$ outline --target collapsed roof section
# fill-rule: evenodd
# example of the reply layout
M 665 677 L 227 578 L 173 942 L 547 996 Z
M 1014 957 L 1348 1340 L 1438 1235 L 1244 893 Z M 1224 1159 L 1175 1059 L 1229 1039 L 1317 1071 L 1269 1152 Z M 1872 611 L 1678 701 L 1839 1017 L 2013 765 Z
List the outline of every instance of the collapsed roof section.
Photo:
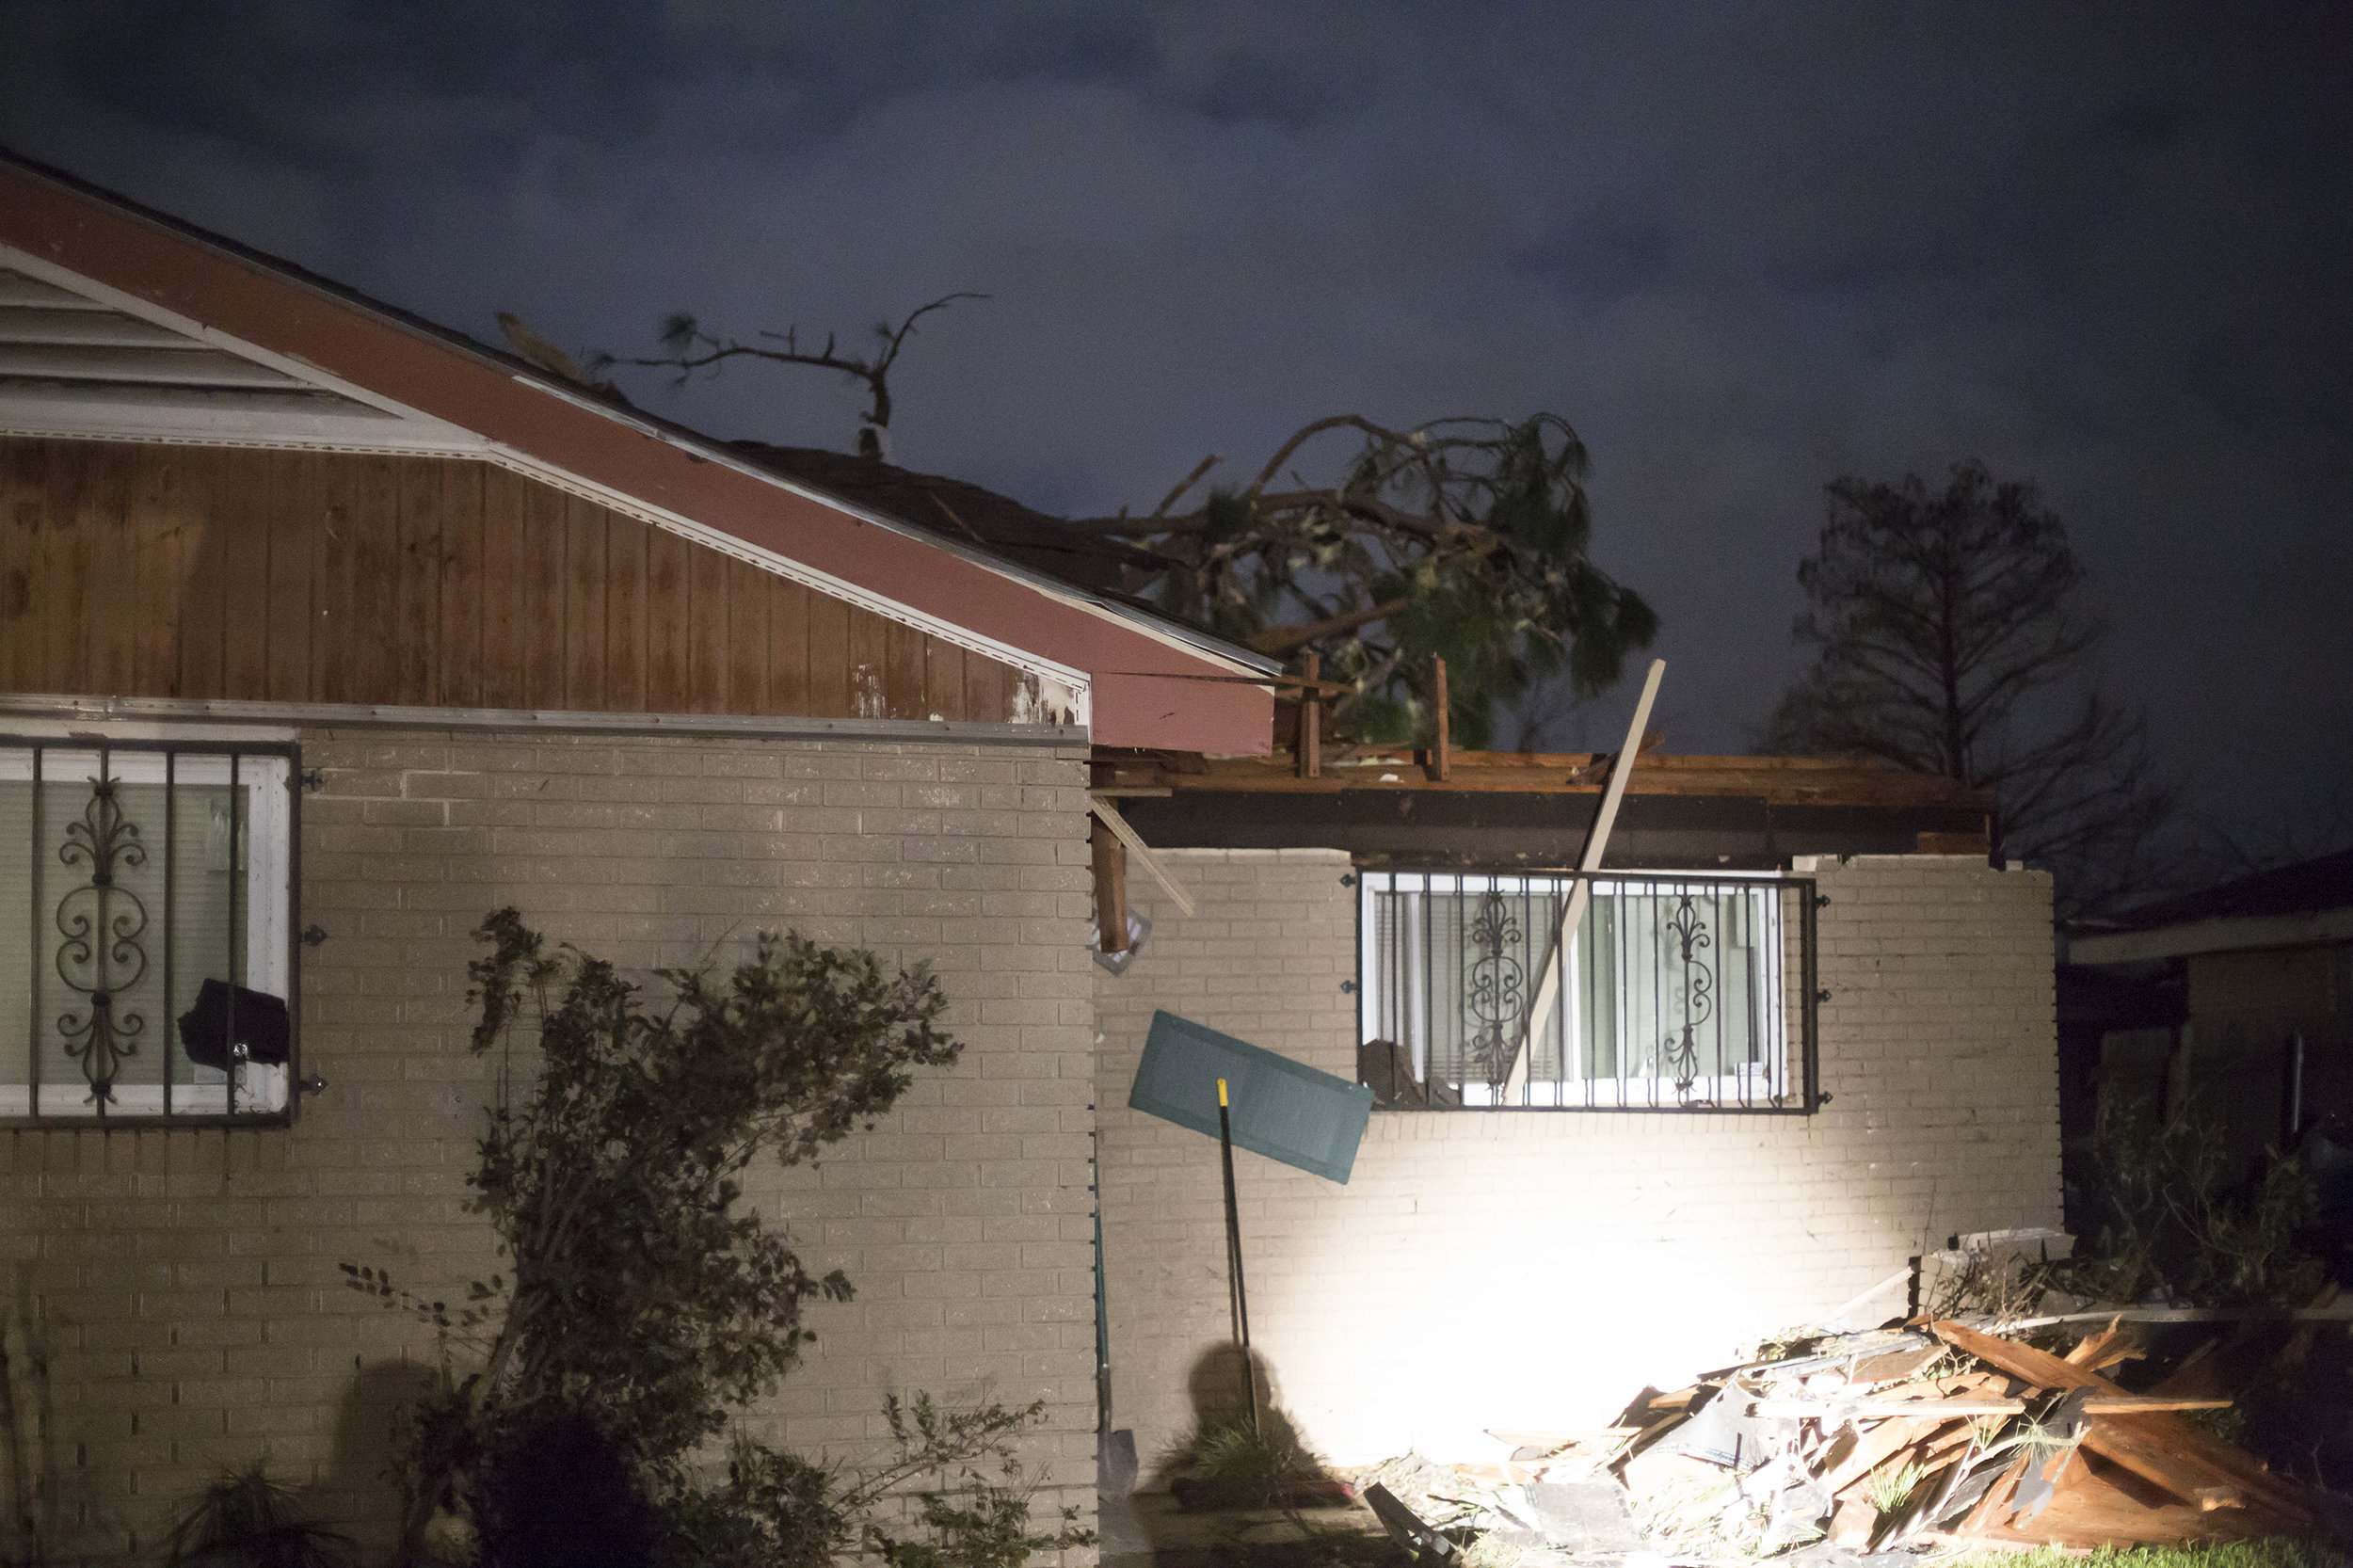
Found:
M 1356 747 L 1322 760 L 1319 776 L 1305 777 L 1289 758 L 1203 762 L 1176 757 L 1137 756 L 1097 765 L 1096 784 L 1154 847 L 1259 849 L 1318 847 L 1349 850 L 1363 863 L 1553 870 L 1577 866 L 1610 774 L 1609 754 L 1452 753 L 1441 780 L 1428 752 Z M 1636 757 L 1603 864 L 1618 869 L 1767 871 L 1801 856 L 1918 853 L 1987 855 L 1993 798 L 1955 781 L 1853 760 L 1660 755 L 1647 752 Z

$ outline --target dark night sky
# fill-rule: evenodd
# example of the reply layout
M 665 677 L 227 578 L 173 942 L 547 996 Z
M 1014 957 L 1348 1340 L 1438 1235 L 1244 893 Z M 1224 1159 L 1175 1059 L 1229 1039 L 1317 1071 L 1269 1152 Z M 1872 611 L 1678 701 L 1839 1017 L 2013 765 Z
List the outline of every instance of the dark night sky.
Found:
M 896 457 L 1071 513 L 1145 505 L 1208 450 L 1250 463 L 1306 419 L 1348 408 L 1387 421 L 1548 408 L 1572 420 L 1593 450 L 1598 557 L 1663 610 L 1670 746 L 1741 750 L 1794 664 L 1785 634 L 1829 477 L 1939 472 L 1964 455 L 2043 485 L 2111 604 L 2110 685 L 2149 706 L 2163 753 L 2206 811 L 2257 829 L 2341 814 L 2353 733 L 2353 8 L 1328 6 L 512 6 L 495 22 L 470 6 L 10 4 L 0 22 L 0 141 L 491 342 L 494 310 L 514 309 L 561 344 L 649 352 L 655 318 L 680 306 L 739 331 L 791 322 L 850 330 L 954 288 L 993 295 L 929 323 L 894 382 Z M 676 392 L 649 373 L 630 388 L 647 406 L 717 435 L 845 445 L 858 402 L 846 383 L 753 367 Z M 1625 694 L 1554 727 L 1553 744 L 1610 744 Z

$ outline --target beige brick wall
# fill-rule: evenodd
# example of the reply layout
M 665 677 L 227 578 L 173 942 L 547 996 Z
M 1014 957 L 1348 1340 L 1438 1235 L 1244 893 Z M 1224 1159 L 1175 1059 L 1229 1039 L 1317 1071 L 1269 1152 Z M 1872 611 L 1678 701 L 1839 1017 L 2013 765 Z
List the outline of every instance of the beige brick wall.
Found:
M 763 1423 L 804 1450 L 857 1451 L 877 1438 L 886 1391 L 1050 1404 L 1050 1423 L 1029 1450 L 1054 1484 L 1039 1500 L 1094 1506 L 1091 1137 L 1094 1063 L 1083 748 L 317 731 L 304 736 L 303 765 L 326 770 L 325 791 L 304 798 L 302 919 L 329 933 L 303 960 L 304 1064 L 329 1081 L 290 1131 L 5 1133 L 8 1206 L 0 1226 L 15 1306 L 47 1348 L 61 1521 L 72 1543 L 97 1555 L 160 1554 L 164 1523 L 195 1486 L 264 1453 L 317 1511 L 382 1547 L 394 1505 L 381 1476 L 389 1411 L 436 1352 L 427 1331 L 344 1288 L 338 1262 L 376 1263 L 426 1293 L 453 1292 L 493 1267 L 487 1226 L 461 1208 L 487 1080 L 466 1049 L 468 932 L 488 909 L 511 901 L 545 931 L 631 967 L 728 961 L 766 926 L 932 963 L 953 1002 L 948 1024 L 968 1048 L 954 1069 L 924 1075 L 892 1116 L 811 1167 L 756 1177 L 753 1195 L 818 1269 L 845 1268 L 857 1299 L 810 1309 L 819 1340 Z
M 1456 1460 L 1499 1457 L 1485 1427 L 1551 1428 L 1606 1420 L 1646 1382 L 1673 1388 L 1760 1334 L 1828 1313 L 1950 1233 L 2059 1223 L 2059 1154 L 2049 886 L 2042 874 L 1990 872 L 1980 859 L 1866 857 L 1821 871 L 1822 1086 L 1833 1098 L 1817 1115 L 1374 1112 L 1350 1183 L 1343 1187 L 1245 1152 L 1236 1156 L 1253 1336 L 1304 1435 L 1335 1461 L 1364 1462 L 1412 1449 Z M 1199 906 L 1190 919 L 1141 876 L 1128 885 L 1155 928 L 1124 978 L 1099 977 L 1104 1219 L 1115 1424 L 1133 1429 L 1147 1469 L 1192 1423 L 1191 1380 L 1228 1334 L 1220 1180 L 1214 1142 L 1125 1108 L 1150 1016 L 1160 1007 L 1346 1078 L 1355 1073 L 1355 914 L 1347 856 L 1329 851 L 1184 851 L 1167 855 Z

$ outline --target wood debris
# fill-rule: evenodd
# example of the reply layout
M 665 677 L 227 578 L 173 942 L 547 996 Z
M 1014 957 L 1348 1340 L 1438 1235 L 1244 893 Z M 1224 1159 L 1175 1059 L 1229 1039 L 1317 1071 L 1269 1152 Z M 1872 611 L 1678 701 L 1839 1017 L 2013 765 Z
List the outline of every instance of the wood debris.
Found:
M 1454 1467 L 1461 1479 L 1498 1489 L 1615 1476 L 1647 1528 L 1694 1550 L 1768 1553 L 1822 1537 L 1857 1551 L 1909 1546 L 2087 1548 L 2309 1535 L 2321 1521 L 2320 1498 L 2183 1418 L 2185 1413 L 2224 1409 L 2233 1401 L 2197 1357 L 2146 1392 L 2129 1392 L 2102 1374 L 2140 1354 L 2119 1322 L 2092 1325 L 2065 1357 L 1957 1322 L 1919 1320 L 1902 1330 L 1825 1336 L 1793 1353 L 1724 1370 L 1683 1391 L 1643 1390 L 1614 1427 L 1593 1432 L 1504 1430 L 1493 1434 L 1516 1449 L 1502 1464 Z

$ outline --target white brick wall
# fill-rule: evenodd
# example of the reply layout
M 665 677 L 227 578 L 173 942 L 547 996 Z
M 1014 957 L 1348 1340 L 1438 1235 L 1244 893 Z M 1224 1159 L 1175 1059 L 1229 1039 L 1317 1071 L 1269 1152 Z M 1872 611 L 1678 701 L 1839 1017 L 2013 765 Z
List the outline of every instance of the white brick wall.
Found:
M 2059 1158 L 2049 887 L 2041 874 L 1996 872 L 1967 857 L 1865 857 L 1821 872 L 1822 1085 L 1833 1099 L 1814 1117 L 1557 1113 L 1374 1113 L 1350 1183 L 1342 1187 L 1245 1152 L 1236 1156 L 1254 1341 L 1271 1366 L 1280 1401 L 1327 1457 L 1355 1463 L 1415 1448 L 1449 1460 L 1497 1457 L 1484 1427 L 1553 1427 L 1606 1420 L 1646 1382 L 1674 1387 L 1758 1334 L 1828 1312 L 1950 1233 L 2059 1223 Z M 1147 1469 L 1191 1424 L 1190 1376 L 1228 1334 L 1220 1180 L 1214 1142 L 1125 1108 L 1151 1013 L 1160 1007 L 1349 1079 L 1355 1074 L 1355 912 L 1347 856 L 1327 851 L 1168 853 L 1199 908 L 1190 920 L 1140 875 L 1128 887 L 1155 927 L 1126 977 L 1098 977 L 1105 1231 L 1115 1425 L 1133 1428 Z
M 1094 1505 L 1091 1151 L 1093 1069 L 1084 748 L 317 732 L 304 736 L 303 765 L 326 770 L 326 790 L 304 799 L 302 918 L 330 934 L 303 958 L 304 1064 L 329 1081 L 291 1131 L 5 1134 L 8 1210 L 0 1224 L 16 1305 L 48 1344 L 61 1521 L 70 1544 L 99 1556 L 160 1553 L 166 1522 L 196 1486 L 264 1453 L 317 1512 L 384 1546 L 394 1504 L 381 1477 L 388 1411 L 436 1351 L 427 1332 L 344 1288 L 338 1262 L 376 1263 L 424 1292 L 455 1291 L 493 1267 L 487 1226 L 461 1208 L 487 1083 L 466 1048 L 468 932 L 488 910 L 511 901 L 546 932 L 630 967 L 729 962 L 763 925 L 932 963 L 953 1003 L 947 1024 L 968 1049 L 953 1070 L 925 1073 L 891 1117 L 812 1167 L 756 1176 L 753 1195 L 819 1272 L 841 1266 L 858 1288 L 853 1304 L 810 1308 L 820 1338 L 762 1424 L 802 1450 L 852 1451 L 876 1439 L 887 1390 L 1050 1404 L 1050 1422 L 1029 1450 L 1055 1483 L 1039 1502 Z

